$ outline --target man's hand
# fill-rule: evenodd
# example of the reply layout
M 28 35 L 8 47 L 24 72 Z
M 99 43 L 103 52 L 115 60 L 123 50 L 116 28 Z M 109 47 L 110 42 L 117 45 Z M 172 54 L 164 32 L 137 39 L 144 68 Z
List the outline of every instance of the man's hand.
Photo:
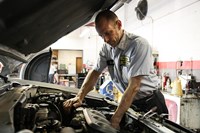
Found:
M 141 77 L 139 76 L 135 77 L 133 77 L 129 79 L 129 83 L 128 86 L 125 91 L 120 102 L 120 103 L 111 119 L 111 124 L 114 128 L 118 129 L 120 128 L 119 124 L 124 114 L 128 109 L 131 105 L 132 101 L 133 101 L 134 97 L 138 91 L 140 87 L 141 79 Z
M 77 95 L 76 96 L 76 97 L 70 99 L 65 101 L 64 103 L 63 101 L 63 107 L 66 112 L 70 112 L 71 108 L 74 107 L 76 108 L 82 105 L 82 100 L 83 102 L 84 98 L 87 94 L 87 93 L 93 89 L 93 87 L 95 84 L 100 74 L 100 73 L 94 70 L 91 70 L 87 75 Z
M 120 124 L 120 121 L 114 114 L 111 118 L 110 123 L 111 121 L 111 126 L 118 130 L 120 129 L 119 122 Z
M 73 106 L 74 107 L 76 108 L 82 105 L 82 100 L 83 102 L 84 98 L 87 94 L 89 92 L 93 89 L 93 87 L 95 84 L 98 78 L 101 73 L 98 72 L 92 69 L 92 70 L 89 71 L 79 91 L 77 95 L 76 96 L 76 97 L 70 99 L 65 101 L 64 103 L 63 101 L 63 107 L 65 111 L 69 112 Z
M 76 108 L 82 105 L 82 101 L 81 100 L 77 95 L 76 97 L 69 99 L 64 102 L 63 103 L 63 107 L 66 112 L 70 112 L 71 108 L 74 107 Z

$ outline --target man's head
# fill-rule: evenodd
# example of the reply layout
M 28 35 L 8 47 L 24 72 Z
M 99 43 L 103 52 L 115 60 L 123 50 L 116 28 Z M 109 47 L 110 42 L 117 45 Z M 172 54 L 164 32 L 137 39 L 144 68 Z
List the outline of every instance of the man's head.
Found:
M 107 10 L 103 10 L 105 11 L 101 11 L 96 17 L 95 22 L 95 26 L 97 31 L 100 37 L 101 36 L 104 40 L 105 42 L 109 44 L 113 47 L 116 47 L 120 41 L 123 35 L 122 25 L 120 20 L 119 20 L 117 16 L 114 12 Z

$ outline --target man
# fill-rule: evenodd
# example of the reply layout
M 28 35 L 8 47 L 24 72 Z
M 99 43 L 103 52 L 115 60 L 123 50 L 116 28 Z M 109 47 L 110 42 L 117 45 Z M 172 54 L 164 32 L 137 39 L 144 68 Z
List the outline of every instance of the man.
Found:
M 51 62 L 50 68 L 49 71 L 49 79 L 48 77 L 49 81 L 48 82 L 50 83 L 54 83 L 54 76 L 57 70 L 54 62 Z
M 113 82 L 115 85 L 123 94 L 121 101 L 110 121 L 113 127 L 119 129 L 119 124 L 124 114 L 127 110 L 132 104 L 142 111 L 146 112 L 150 110 L 154 107 L 158 107 L 156 111 L 160 114 L 163 113 L 168 113 L 163 96 L 160 92 L 156 91 L 157 83 L 157 77 L 154 73 L 153 64 L 152 53 L 150 45 L 148 44 L 146 40 L 138 36 L 128 33 L 122 29 L 122 24 L 116 15 L 116 14 L 111 11 L 105 10 L 98 14 L 95 20 L 95 24 L 96 30 L 101 37 L 103 38 L 105 43 L 102 48 L 99 54 L 99 58 L 96 67 L 88 73 L 80 90 L 76 97 L 66 101 L 63 104 L 64 108 L 67 110 L 73 106 L 77 107 L 81 105 L 84 98 L 90 90 L 91 91 L 97 80 L 102 71 L 107 67 L 110 74 Z

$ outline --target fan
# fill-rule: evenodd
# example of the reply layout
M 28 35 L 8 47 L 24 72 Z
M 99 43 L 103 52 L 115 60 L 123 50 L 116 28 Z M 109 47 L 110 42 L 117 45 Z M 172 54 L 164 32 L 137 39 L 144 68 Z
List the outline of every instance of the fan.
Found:
M 140 0 L 138 3 L 136 8 L 135 9 L 137 17 L 139 20 L 142 20 L 146 17 L 148 9 L 148 4 L 147 0 Z

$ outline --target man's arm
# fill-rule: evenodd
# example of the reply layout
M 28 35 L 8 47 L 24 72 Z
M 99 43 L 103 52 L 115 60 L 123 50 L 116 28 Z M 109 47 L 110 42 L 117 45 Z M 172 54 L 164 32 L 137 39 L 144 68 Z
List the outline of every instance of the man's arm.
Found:
M 94 70 L 91 70 L 87 75 L 83 83 L 81 88 L 76 96 L 76 97 L 70 99 L 65 101 L 63 104 L 63 106 L 66 111 L 71 111 L 69 110 L 73 107 L 71 106 L 76 107 L 77 107 L 81 105 L 84 98 L 87 94 L 88 92 L 92 90 L 100 74 L 100 73 Z
M 82 102 L 85 96 L 86 96 L 88 92 L 92 90 L 98 79 L 100 74 L 102 74 L 94 70 L 92 70 L 90 71 L 89 72 L 86 77 L 82 85 L 80 90 L 77 95 L 77 97 L 79 97 Z
M 140 87 L 141 79 L 143 77 L 139 76 L 136 76 L 138 77 L 133 77 L 129 79 L 129 83 L 128 86 L 125 91 L 123 95 L 120 103 L 111 119 L 111 123 L 114 128 L 119 128 L 119 124 L 124 114 L 128 109 L 131 105 L 133 101 L 134 97 L 138 91 Z

